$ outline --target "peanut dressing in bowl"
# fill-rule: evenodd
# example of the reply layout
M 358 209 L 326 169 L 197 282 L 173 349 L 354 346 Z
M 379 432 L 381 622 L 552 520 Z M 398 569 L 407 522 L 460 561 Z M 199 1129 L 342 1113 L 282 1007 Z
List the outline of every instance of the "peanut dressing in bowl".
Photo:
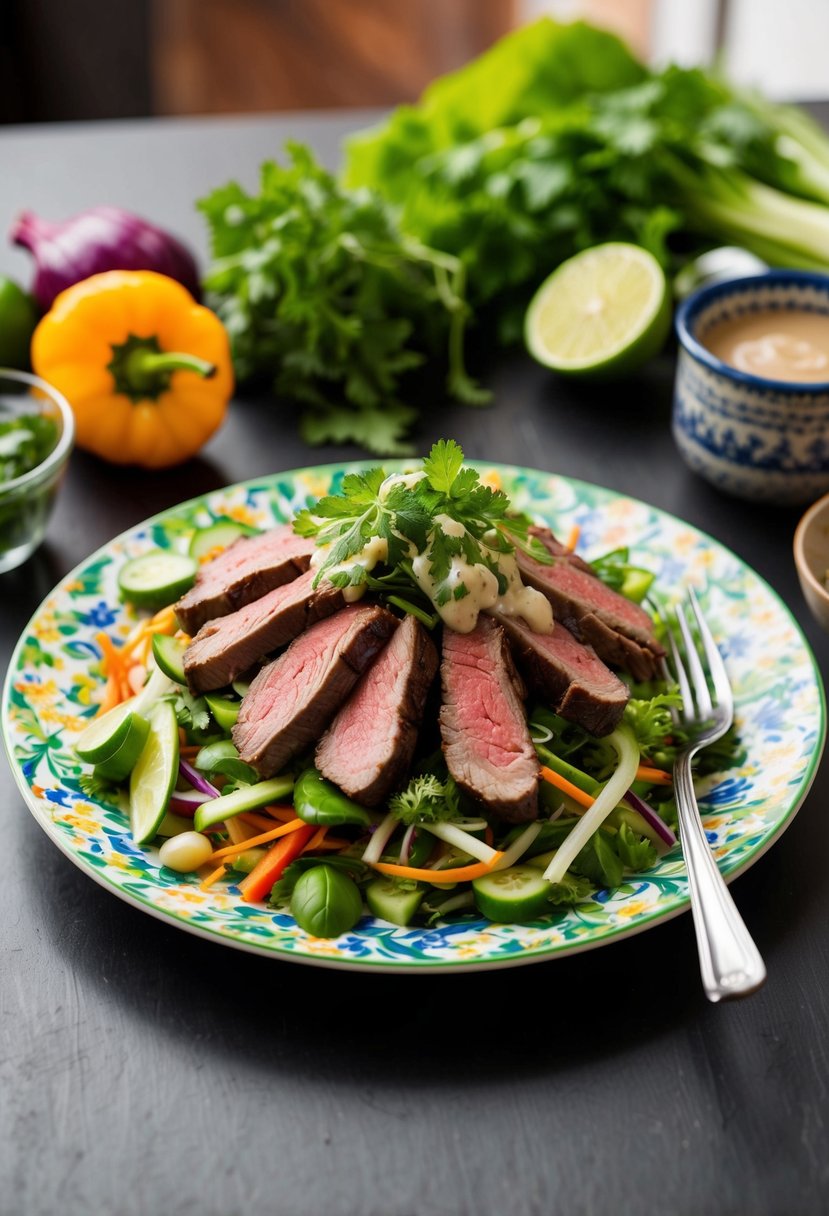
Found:
M 829 381 L 829 315 L 799 309 L 781 310 L 770 309 L 728 318 L 715 323 L 700 338 L 704 346 L 721 361 L 739 371 L 774 381 L 813 383 Z

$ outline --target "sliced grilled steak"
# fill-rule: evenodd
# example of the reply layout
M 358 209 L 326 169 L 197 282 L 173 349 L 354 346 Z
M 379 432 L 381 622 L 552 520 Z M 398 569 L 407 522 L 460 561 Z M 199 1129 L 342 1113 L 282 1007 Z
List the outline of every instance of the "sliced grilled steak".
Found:
M 561 554 L 559 544 L 547 529 L 533 527 L 532 532 L 544 543 L 553 558 L 552 565 L 546 566 L 522 553 L 516 554 L 523 581 L 542 592 L 551 603 L 556 620 L 560 621 L 580 640 L 591 644 L 604 662 L 628 671 L 635 679 L 650 679 L 659 675 L 664 650 L 653 635 L 653 623 L 642 608 L 603 583 L 582 560 L 571 554 Z
M 519 618 L 499 617 L 509 639 L 518 664 L 530 687 L 563 717 L 578 724 L 596 736 L 609 734 L 620 721 L 630 692 L 620 679 L 599 659 L 592 647 L 581 644 L 564 625 L 557 621 L 551 634 L 545 635 L 534 632 Z
M 312 586 L 315 572 L 309 570 L 298 578 L 228 615 L 209 621 L 202 627 L 184 653 L 184 669 L 190 691 L 197 694 L 223 687 L 269 653 L 286 645 L 311 625 L 344 607 L 343 593 L 325 579 L 315 591 Z
M 523 687 L 513 664 L 503 629 L 490 617 L 482 615 L 472 633 L 463 634 L 444 628 L 441 673 L 443 693 L 440 720 L 443 748 L 449 772 L 462 789 L 482 802 L 489 811 L 513 823 L 537 817 L 538 763 L 530 736 L 522 703 Z
M 413 616 L 407 616 L 398 627 L 389 643 L 360 681 L 316 748 L 316 763 L 320 771 L 353 799 L 366 806 L 376 806 L 401 785 L 409 770 L 427 695 L 438 668 L 437 651 L 428 634 Z
M 279 772 L 290 759 L 314 743 L 334 716 L 361 675 L 366 671 L 393 633 L 398 623 L 396 618 L 384 609 L 373 605 L 352 605 L 320 622 L 295 639 L 284 653 L 260 671 L 243 700 L 232 736 L 242 759 L 252 764 L 264 778 Z
M 193 635 L 209 620 L 226 615 L 259 598 L 275 588 L 293 580 L 308 569 L 315 542 L 296 535 L 286 523 L 257 536 L 241 537 L 216 557 L 202 566 L 197 574 L 195 584 L 175 606 L 177 619 L 184 630 Z

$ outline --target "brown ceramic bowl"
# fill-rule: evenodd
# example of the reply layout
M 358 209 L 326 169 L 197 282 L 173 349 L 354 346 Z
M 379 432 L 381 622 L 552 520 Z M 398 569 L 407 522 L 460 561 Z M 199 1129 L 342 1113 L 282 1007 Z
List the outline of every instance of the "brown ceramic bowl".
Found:
M 812 505 L 799 522 L 794 539 L 794 559 L 803 595 L 813 616 L 824 629 L 829 633 L 829 593 L 825 582 L 829 564 L 829 493 Z

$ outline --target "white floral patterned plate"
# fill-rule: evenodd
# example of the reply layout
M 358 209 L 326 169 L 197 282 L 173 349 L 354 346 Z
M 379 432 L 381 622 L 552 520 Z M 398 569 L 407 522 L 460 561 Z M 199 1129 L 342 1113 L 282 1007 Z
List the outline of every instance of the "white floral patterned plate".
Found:
M 299 929 L 289 916 L 242 903 L 234 887 L 222 884 L 202 893 L 194 876 L 182 877 L 160 866 L 156 849 L 136 849 L 122 811 L 84 796 L 72 745 L 90 716 L 103 681 L 97 637 L 103 630 L 118 644 L 136 623 L 133 611 L 117 601 L 116 578 L 121 562 L 150 548 L 185 546 L 193 529 L 228 516 L 262 527 L 289 518 L 298 507 L 321 494 L 336 491 L 349 465 L 308 468 L 230 487 L 169 510 L 116 539 L 81 564 L 45 600 L 22 635 L 11 662 L 4 692 L 3 733 L 15 777 L 38 823 L 72 861 L 121 898 L 192 933 L 266 956 L 353 969 L 397 971 L 455 971 L 505 966 L 558 957 L 634 934 L 689 907 L 682 855 L 675 849 L 648 872 L 632 876 L 610 896 L 606 891 L 571 909 L 526 926 L 470 922 L 427 929 L 395 927 L 366 915 L 352 932 L 333 940 L 314 939 Z M 581 526 L 581 550 L 588 558 L 623 544 L 631 546 L 632 560 L 655 571 L 659 593 L 668 601 L 680 599 L 686 585 L 694 585 L 723 650 L 735 692 L 737 723 L 747 756 L 743 765 L 699 783 L 708 835 L 723 871 L 730 879 L 753 863 L 789 824 L 813 780 L 825 739 L 825 703 L 820 677 L 807 643 L 786 607 L 766 583 L 733 554 L 692 527 L 645 504 L 565 477 L 505 466 L 491 468 L 516 505 L 565 534 L 575 523 Z

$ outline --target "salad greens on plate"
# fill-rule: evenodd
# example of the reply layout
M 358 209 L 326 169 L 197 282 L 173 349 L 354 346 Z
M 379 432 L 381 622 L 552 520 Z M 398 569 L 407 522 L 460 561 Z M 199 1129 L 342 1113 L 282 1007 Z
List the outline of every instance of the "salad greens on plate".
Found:
M 315 937 L 336 937 L 354 927 L 367 906 L 375 916 L 398 925 L 484 917 L 496 922 L 526 922 L 619 887 L 627 873 L 645 871 L 676 843 L 669 768 L 685 736 L 673 718 L 678 693 L 661 680 L 630 684 L 630 699 L 616 728 L 600 739 L 539 700 L 527 712 L 540 775 L 540 814 L 525 824 L 506 822 L 458 786 L 426 725 L 409 772 L 383 806 L 363 807 L 316 770 L 313 751 L 300 753 L 280 772 L 264 780 L 255 766 L 241 758 L 231 735 L 253 674 L 203 698 L 188 692 L 183 657 L 188 643 L 171 604 L 142 619 L 121 647 L 106 646 L 107 686 L 101 710 L 77 741 L 77 755 L 94 766 L 80 778 L 85 791 L 127 807 L 135 844 L 163 843 L 161 861 L 174 871 L 200 870 L 203 890 L 228 882 L 245 903 L 270 902 Z M 400 595 L 408 577 L 410 600 L 423 593 L 410 571 L 410 551 L 426 555 L 436 569 L 434 608 L 447 603 L 439 576 L 453 559 L 499 571 L 498 561 L 518 547 L 542 557 L 542 547 L 502 490 L 485 482 L 453 441 L 440 441 L 418 468 L 402 476 L 380 469 L 346 474 L 338 491 L 312 502 L 295 516 L 295 530 L 331 550 L 315 576 L 364 593 L 435 628 L 439 619 Z M 171 548 L 148 552 L 123 566 L 118 581 L 127 600 L 136 579 L 123 576 L 140 561 L 156 580 L 158 593 L 182 587 L 174 578 L 187 556 Z M 595 564 L 601 576 L 641 600 L 651 580 L 618 549 Z M 387 540 L 378 572 L 369 577 L 359 557 L 378 534 Z M 705 758 L 724 767 L 740 760 L 733 736 Z M 191 553 L 205 550 L 201 530 L 181 535 Z M 144 573 L 140 604 L 154 591 Z
M 301 931 L 290 912 L 290 894 L 276 906 L 241 900 L 239 888 L 249 856 L 204 891 L 200 874 L 184 874 L 165 865 L 156 845 L 182 840 L 207 796 L 193 788 L 176 788 L 177 809 L 162 823 L 178 834 L 138 846 L 130 834 L 127 790 L 102 779 L 95 794 L 84 790 L 95 764 L 80 762 L 74 745 L 119 682 L 127 698 L 149 658 L 148 636 L 172 625 L 120 601 L 118 575 L 128 561 L 156 549 L 182 555 L 192 547 L 209 553 L 215 535 L 227 538 L 233 527 L 270 529 L 325 495 L 337 495 L 345 476 L 366 466 L 341 464 L 283 472 L 212 492 L 147 520 L 92 554 L 51 592 L 23 632 L 10 663 L 4 692 L 3 727 L 9 758 L 22 797 L 49 838 L 85 875 L 139 910 L 208 940 L 268 957 L 342 969 L 392 972 L 465 971 L 545 961 L 609 943 L 658 924 L 688 907 L 687 881 L 681 853 L 673 848 L 646 869 L 634 869 L 643 835 L 631 841 L 623 824 L 596 837 L 603 867 L 614 867 L 604 845 L 610 843 L 626 866 L 620 887 L 605 887 L 596 867 L 593 879 L 569 870 L 559 902 L 531 923 L 486 921 L 467 907 L 470 888 L 411 890 L 396 888 L 400 898 L 420 904 L 406 928 L 373 913 L 339 938 L 320 938 Z M 629 548 L 629 556 L 616 552 L 604 569 L 641 586 L 646 567 L 658 575 L 653 586 L 668 602 L 681 585 L 693 585 L 724 652 L 736 698 L 738 744 L 698 778 L 706 831 L 723 873 L 729 880 L 753 864 L 791 823 L 812 781 L 823 748 L 825 724 L 820 676 L 796 620 L 772 589 L 735 555 L 688 524 L 636 500 L 562 476 L 503 465 L 477 466 L 484 482 L 503 488 L 515 506 L 569 534 L 576 523 L 583 529 L 578 551 L 588 556 Z M 180 756 L 199 779 L 232 791 L 232 779 L 218 772 L 233 761 L 222 749 L 244 685 L 225 694 L 172 702 L 177 714 L 192 719 L 179 734 Z M 572 727 L 560 732 L 531 705 L 539 765 L 549 766 L 549 752 L 596 783 L 605 779 L 614 754 L 601 743 L 602 756 Z M 327 854 L 326 864 L 355 873 L 371 912 L 373 896 L 365 879 L 362 858 Z M 545 826 L 551 853 L 580 807 Z M 663 820 L 670 822 L 670 786 L 658 785 L 649 797 Z M 669 768 L 671 743 L 645 755 L 655 768 Z M 283 873 L 287 888 L 302 870 L 319 863 L 300 852 L 298 868 Z M 329 827 L 327 837 L 355 839 L 356 827 Z M 210 771 L 194 769 L 193 760 L 212 738 L 217 749 L 200 757 Z M 635 701 L 654 702 L 655 687 L 634 688 Z M 555 786 L 540 786 L 544 799 L 559 796 Z M 237 815 L 236 827 L 258 830 Z M 327 811 L 346 813 L 335 798 Z M 281 824 L 261 808 L 253 813 Z M 413 842 L 409 863 L 420 860 Z

